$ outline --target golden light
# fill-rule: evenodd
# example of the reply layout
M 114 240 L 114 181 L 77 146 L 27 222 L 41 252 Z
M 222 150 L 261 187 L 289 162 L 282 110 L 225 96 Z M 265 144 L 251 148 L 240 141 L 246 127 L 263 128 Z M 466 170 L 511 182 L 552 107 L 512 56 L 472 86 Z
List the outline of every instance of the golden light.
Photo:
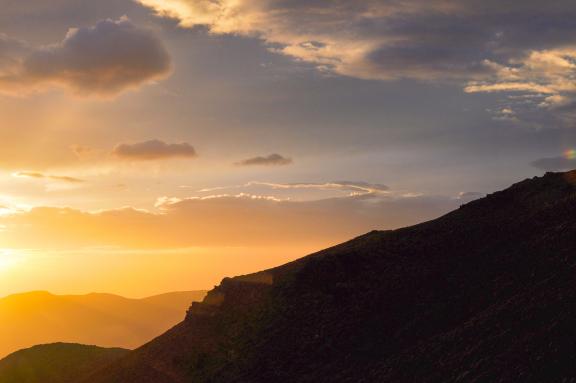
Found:
M 0 206 L 0 216 L 5 216 L 9 215 L 14 214 L 14 210 L 10 208 L 2 206 Z M 4 229 L 1 226 L 0 225 L 0 230 Z
M 8 269 L 15 265 L 17 262 L 17 256 L 16 252 L 10 249 L 4 249 L 0 250 L 0 271 L 3 271 Z

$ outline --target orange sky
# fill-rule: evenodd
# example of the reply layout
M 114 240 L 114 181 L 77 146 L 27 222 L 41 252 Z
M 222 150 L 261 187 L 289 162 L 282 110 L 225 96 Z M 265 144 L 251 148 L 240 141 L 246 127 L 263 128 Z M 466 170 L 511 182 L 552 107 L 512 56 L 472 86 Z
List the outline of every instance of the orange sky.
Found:
M 328 8 L 321 2 L 258 0 L 103 0 L 95 2 L 29 0 L 4 4 L 0 17 L 0 296 L 28 290 L 49 290 L 56 293 L 112 292 L 137 297 L 168 291 L 210 288 L 225 276 L 247 273 L 282 263 L 375 229 L 391 229 L 433 218 L 523 177 L 576 167 L 573 98 L 576 51 L 571 24 L 557 21 L 558 14 L 568 18 L 574 8 L 552 7 L 545 13 L 530 2 L 510 9 L 499 2 L 423 1 L 384 2 L 369 0 L 336 3 Z M 522 22 L 534 14 L 544 21 L 537 27 Z M 549 32 L 547 25 L 563 25 L 567 30 Z

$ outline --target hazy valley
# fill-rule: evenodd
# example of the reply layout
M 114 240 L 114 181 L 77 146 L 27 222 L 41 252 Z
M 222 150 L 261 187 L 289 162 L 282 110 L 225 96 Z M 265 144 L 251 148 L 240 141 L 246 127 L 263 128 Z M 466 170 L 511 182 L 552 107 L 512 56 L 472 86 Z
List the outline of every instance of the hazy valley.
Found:
M 182 320 L 191 302 L 200 300 L 206 295 L 204 291 L 170 293 L 142 299 L 128 299 L 120 296 L 107 294 L 69 295 L 55 295 L 45 292 L 35 292 L 13 295 L 0 299 L 0 358 L 20 349 L 42 344 L 60 342 L 78 343 L 108 347 L 136 348 L 167 330 Z

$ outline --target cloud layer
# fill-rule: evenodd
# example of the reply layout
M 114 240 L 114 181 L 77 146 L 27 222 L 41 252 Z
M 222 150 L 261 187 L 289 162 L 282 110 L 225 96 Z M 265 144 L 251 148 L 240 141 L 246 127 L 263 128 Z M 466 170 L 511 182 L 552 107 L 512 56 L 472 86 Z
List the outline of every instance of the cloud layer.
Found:
M 84 96 L 113 96 L 127 90 L 137 88 L 144 84 L 167 77 L 171 70 L 171 59 L 164 45 L 151 31 L 137 27 L 125 17 L 118 20 L 105 20 L 98 22 L 95 26 L 70 29 L 62 42 L 52 45 L 37 47 L 0 35 L 0 91 L 7 93 L 23 93 L 41 90 L 51 87 L 65 88 L 76 94 Z
M 413 77 L 427 79 L 438 77 L 446 78 L 480 76 L 494 70 L 485 60 L 508 59 L 521 56 L 527 51 L 562 46 L 575 41 L 564 33 L 576 30 L 572 23 L 566 23 L 576 13 L 570 0 L 551 1 L 546 7 L 532 0 L 507 5 L 495 0 L 482 1 L 472 0 L 413 0 L 401 1 L 387 0 L 333 1 L 328 4 L 324 1 L 242 0 L 138 0 L 143 4 L 153 9 L 160 15 L 178 19 L 183 27 L 208 26 L 211 32 L 221 34 L 235 34 L 258 37 L 275 46 L 277 51 L 331 68 L 339 73 L 369 78 L 390 78 Z M 539 23 L 529 22 L 537 15 Z
M 414 79 L 426 81 L 446 81 L 459 84 L 469 93 L 486 92 L 523 93 L 540 96 L 532 102 L 530 107 L 546 109 L 570 103 L 575 92 L 576 26 L 573 22 L 576 12 L 573 2 L 566 0 L 551 0 L 544 7 L 540 1 L 532 0 L 504 3 L 496 0 L 360 0 L 356 1 L 242 0 L 137 0 L 155 11 L 158 15 L 177 19 L 182 27 L 205 26 L 213 34 L 231 34 L 259 38 L 272 50 L 315 65 L 321 71 L 360 78 L 385 80 L 402 79 Z
M 412 224 L 438 216 L 458 206 L 462 201 L 455 198 L 437 197 L 395 197 L 367 194 L 307 201 L 282 200 L 274 197 L 241 193 L 236 195 L 226 194 L 184 198 L 159 198 L 156 212 L 145 211 L 127 208 L 89 213 L 71 208 L 38 207 L 31 210 L 0 217 L 0 223 L 4 229 L 0 233 L 3 246 L 14 248 L 67 248 L 111 246 L 129 248 L 183 248 L 197 246 L 262 246 L 290 244 L 306 245 L 336 243 L 374 229 L 387 229 Z
M 113 151 L 113 155 L 119 158 L 136 161 L 159 160 L 177 158 L 194 158 L 198 155 L 192 145 L 184 143 L 169 144 L 159 140 L 155 139 L 142 142 L 130 144 L 123 143 L 116 146 Z

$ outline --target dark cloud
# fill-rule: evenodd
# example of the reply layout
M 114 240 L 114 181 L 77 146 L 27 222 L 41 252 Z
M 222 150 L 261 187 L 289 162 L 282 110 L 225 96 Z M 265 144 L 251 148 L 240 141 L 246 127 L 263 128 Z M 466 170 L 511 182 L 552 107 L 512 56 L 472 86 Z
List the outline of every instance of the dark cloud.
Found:
M 171 69 L 171 59 L 164 45 L 151 31 L 137 27 L 126 18 L 116 20 L 105 20 L 98 22 L 95 26 L 70 29 L 62 42 L 48 46 L 24 48 L 24 44 L 16 45 L 15 41 L 0 38 L 0 91 L 17 93 L 33 91 L 52 86 L 68 88 L 78 95 L 89 96 L 112 96 L 129 89 L 134 89 L 144 84 L 167 76 Z
M 214 34 L 234 34 L 249 37 L 258 37 L 266 43 L 270 50 L 315 65 L 321 72 L 365 79 L 391 80 L 408 79 L 453 83 L 472 93 L 486 92 L 544 94 L 548 98 L 531 104 L 531 110 L 541 114 L 560 113 L 547 108 L 559 104 L 564 104 L 574 97 L 576 69 L 576 9 L 572 1 L 552 0 L 544 6 L 538 1 L 515 1 L 504 4 L 498 0 L 361 0 L 355 1 L 237 0 L 137 0 L 160 15 L 177 19 L 182 27 L 205 26 Z M 514 122 L 531 119 L 528 115 L 519 117 Z
M 194 148 L 188 143 L 183 143 L 169 144 L 159 140 L 155 139 L 133 144 L 120 144 L 115 147 L 113 151 L 113 155 L 121 159 L 136 160 L 158 160 L 176 158 L 194 158 L 198 156 Z
M 571 1 L 550 1 L 545 7 L 535 1 L 515 2 L 510 7 L 497 0 L 408 0 L 404 1 L 386 0 L 332 1 L 329 5 L 323 1 L 248 0 L 203 0 L 138 0 L 162 15 L 177 18 L 183 26 L 206 25 L 215 33 L 232 33 L 250 36 L 257 36 L 274 45 L 273 49 L 342 73 L 372 78 L 390 78 L 413 77 L 428 79 L 436 77 L 445 78 L 462 77 L 466 79 L 484 74 L 491 69 L 483 64 L 485 60 L 507 60 L 523 56 L 527 50 L 537 50 L 561 47 L 575 43 L 576 26 L 573 22 L 576 11 Z
M 250 158 L 237 162 L 236 165 L 243 166 L 280 166 L 289 165 L 293 163 L 293 159 L 285 157 L 279 154 L 271 154 L 266 156 L 259 156 Z
M 558 157 L 553 157 L 541 158 L 536 160 L 531 163 L 532 166 L 537 168 L 541 170 L 550 171 L 564 171 L 576 169 L 576 159 L 560 156 Z
M 78 178 L 67 176 L 63 176 L 47 174 L 39 172 L 25 171 L 15 172 L 13 176 L 19 177 L 30 178 L 43 179 L 47 179 L 56 181 L 60 181 L 72 183 L 81 183 L 86 181 Z

